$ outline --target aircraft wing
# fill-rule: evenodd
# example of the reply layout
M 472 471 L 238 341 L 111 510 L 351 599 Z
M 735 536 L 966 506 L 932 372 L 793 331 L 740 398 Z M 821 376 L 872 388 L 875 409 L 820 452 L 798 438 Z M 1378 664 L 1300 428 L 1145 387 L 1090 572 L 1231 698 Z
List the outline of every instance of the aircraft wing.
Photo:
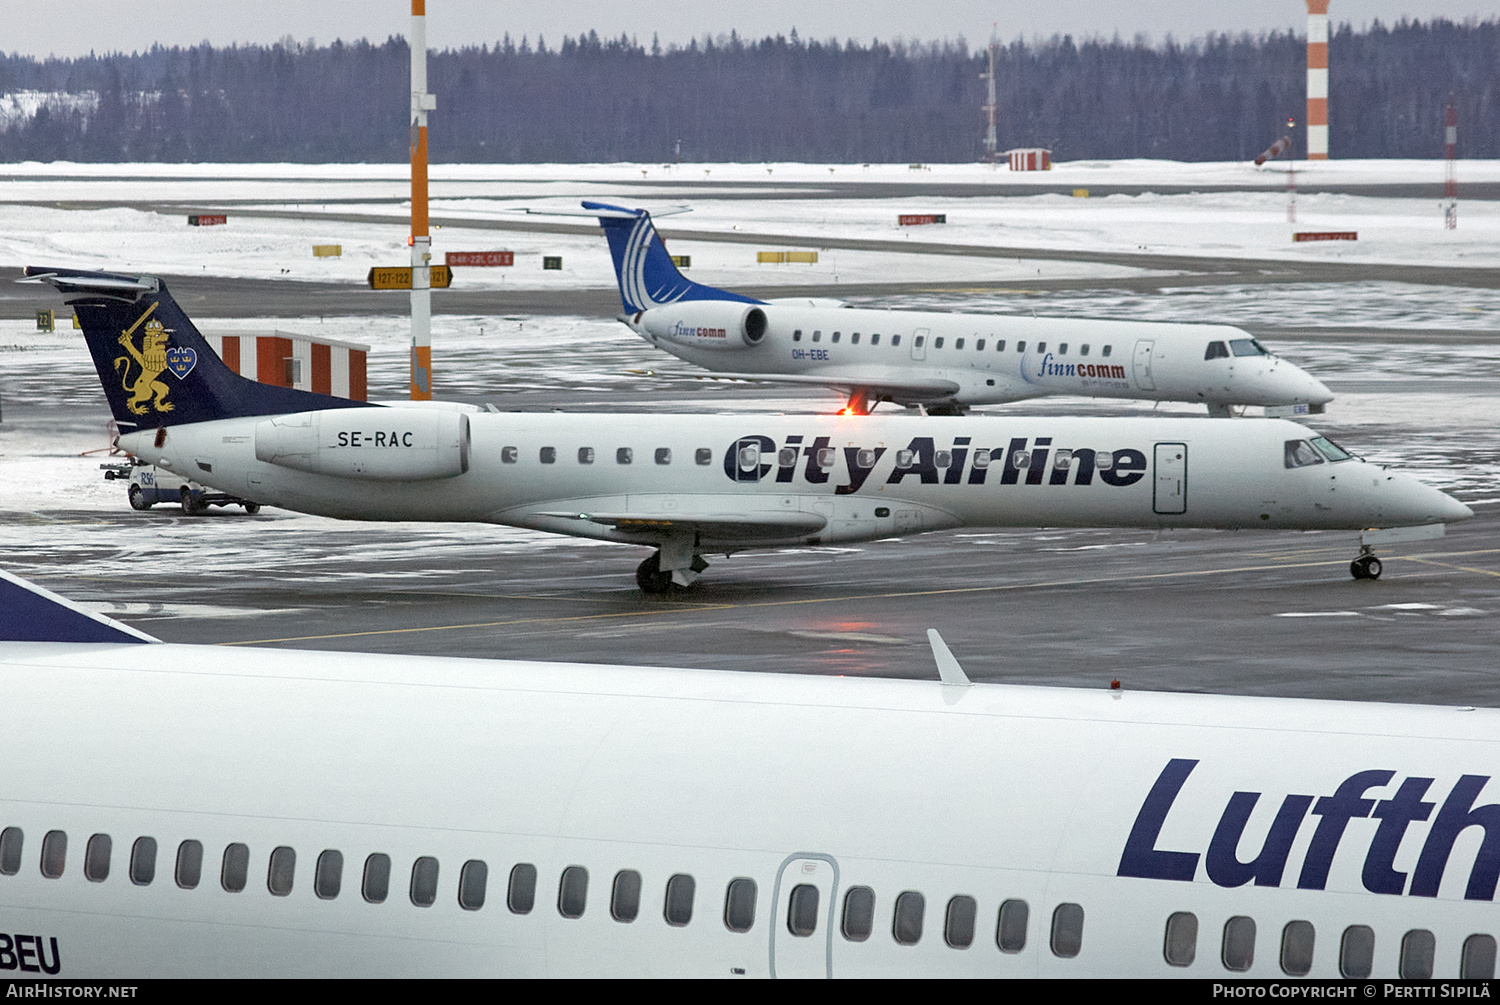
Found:
M 619 531 L 652 534 L 675 531 L 707 532 L 707 536 L 717 539 L 781 539 L 821 531 L 827 524 L 826 518 L 818 514 L 799 512 L 697 512 L 662 509 L 634 510 L 628 513 L 561 511 L 538 512 L 537 516 L 583 521 L 612 527 Z
M 812 385 L 844 389 L 864 388 L 870 390 L 888 391 L 917 396 L 944 397 L 955 393 L 961 388 L 957 382 L 935 378 L 905 378 L 893 380 L 880 377 L 861 379 L 835 375 L 742 373 L 734 372 L 715 372 L 710 374 L 696 375 L 701 379 L 723 379 L 754 382 L 767 382 Z

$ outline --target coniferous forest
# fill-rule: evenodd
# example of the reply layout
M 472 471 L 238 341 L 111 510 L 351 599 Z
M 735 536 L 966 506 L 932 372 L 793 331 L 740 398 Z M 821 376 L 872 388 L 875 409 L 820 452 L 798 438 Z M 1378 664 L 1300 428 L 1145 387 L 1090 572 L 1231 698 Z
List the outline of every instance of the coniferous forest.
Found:
M 860 43 L 800 39 L 795 32 L 752 42 L 732 35 L 669 47 L 585 34 L 554 43 L 513 38 L 430 54 L 429 89 L 439 97 L 430 132 L 434 162 L 659 162 L 672 159 L 679 140 L 683 161 L 965 162 L 983 154 L 986 50 L 959 43 Z M 408 154 L 408 51 L 403 38 L 383 42 L 172 48 L 71 59 L 0 56 L 1 159 L 8 161 L 400 162 Z M 1249 159 L 1284 132 L 1287 116 L 1302 120 L 1305 107 L 1305 39 L 1297 34 L 1274 32 L 1259 36 L 1212 36 L 1189 43 L 1060 38 L 1004 44 L 996 54 L 999 146 L 1047 146 L 1058 160 L 1089 158 Z M 1330 149 L 1335 158 L 1442 157 L 1443 111 L 1451 92 L 1459 108 L 1460 157 L 1500 157 L 1500 19 L 1461 24 L 1438 20 L 1335 30 L 1330 40 Z

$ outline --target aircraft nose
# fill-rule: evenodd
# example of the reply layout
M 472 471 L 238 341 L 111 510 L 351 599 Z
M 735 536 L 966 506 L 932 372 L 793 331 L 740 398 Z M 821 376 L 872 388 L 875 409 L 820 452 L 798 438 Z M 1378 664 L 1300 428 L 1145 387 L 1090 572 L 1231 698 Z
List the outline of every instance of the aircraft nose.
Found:
M 1389 516 L 1393 518 L 1391 525 L 1395 526 L 1458 522 L 1470 519 L 1474 516 L 1472 509 L 1446 493 L 1408 476 L 1396 474 L 1388 476 L 1396 490 L 1396 501 Z

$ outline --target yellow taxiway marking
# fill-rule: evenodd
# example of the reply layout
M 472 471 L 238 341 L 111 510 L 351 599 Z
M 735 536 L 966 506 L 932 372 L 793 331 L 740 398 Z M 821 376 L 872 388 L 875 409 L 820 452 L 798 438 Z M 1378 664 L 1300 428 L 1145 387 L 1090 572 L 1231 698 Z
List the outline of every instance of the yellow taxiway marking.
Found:
M 1293 563 L 1281 563 L 1213 569 L 1182 571 L 984 586 L 847 595 L 831 597 L 728 603 L 677 604 L 658 610 L 636 610 L 585 615 L 520 618 L 486 622 L 361 631 L 220 643 L 226 646 L 245 646 L 371 636 L 502 627 L 529 624 L 562 623 L 709 612 L 903 598 L 1004 592 L 1137 581 L 1178 579 L 1345 564 L 1341 560 Z M 1405 556 L 1391 556 L 1385 561 L 1422 560 Z M 1499 548 L 1454 554 L 1492 554 Z M 1500 575 L 1490 571 L 1450 566 L 1487 575 Z M 1446 563 L 1428 562 L 1434 566 Z

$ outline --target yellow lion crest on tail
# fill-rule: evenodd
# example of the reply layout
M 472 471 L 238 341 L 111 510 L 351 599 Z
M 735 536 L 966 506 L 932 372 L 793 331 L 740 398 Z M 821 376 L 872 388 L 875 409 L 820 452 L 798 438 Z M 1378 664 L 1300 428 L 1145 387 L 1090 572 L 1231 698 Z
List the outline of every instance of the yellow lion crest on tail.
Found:
M 171 387 L 159 379 L 167 367 L 167 345 L 169 336 L 161 322 L 154 318 L 147 320 L 158 304 L 153 303 L 151 307 L 129 330 L 122 332 L 118 340 L 130 355 L 117 357 L 114 361 L 115 368 L 121 375 L 123 389 L 133 393 L 126 405 L 133 414 L 145 415 L 149 405 L 159 412 L 171 411 L 176 407 L 166 399 Z M 142 321 L 146 321 L 140 350 L 133 344 L 131 336 Z M 140 369 L 140 373 L 133 382 L 129 380 L 132 360 Z

